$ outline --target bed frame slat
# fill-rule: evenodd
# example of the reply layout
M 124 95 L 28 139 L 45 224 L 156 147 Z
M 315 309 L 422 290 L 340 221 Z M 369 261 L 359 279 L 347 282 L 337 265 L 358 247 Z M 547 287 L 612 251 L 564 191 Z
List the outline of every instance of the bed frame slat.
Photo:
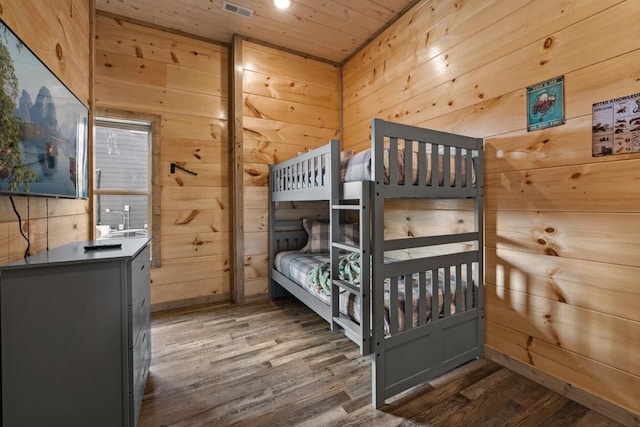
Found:
M 462 312 L 462 303 L 464 300 L 464 294 L 462 286 L 462 282 L 461 265 L 455 265 L 456 272 L 455 277 L 455 303 L 456 313 Z
M 426 307 L 426 301 L 429 295 L 427 291 L 426 274 L 424 271 L 418 273 L 419 300 L 418 307 L 418 325 L 422 325 L 426 323 L 428 314 Z
M 389 311 L 389 333 L 392 335 L 398 333 L 399 329 L 398 304 L 398 277 L 391 277 L 389 283 L 389 299 L 387 303 Z
M 431 144 L 431 173 L 430 178 L 429 185 L 434 188 L 439 186 L 439 178 L 440 174 L 439 167 L 439 144 Z
M 405 140 L 404 143 L 404 185 L 409 186 L 413 185 L 413 173 L 414 169 L 413 160 L 413 140 Z
M 451 316 L 451 293 L 450 285 L 451 275 L 451 271 L 449 267 L 444 269 L 443 292 L 443 309 L 444 317 L 447 318 Z
M 398 166 L 398 142 L 397 138 L 389 138 L 389 184 L 398 185 L 398 167 L 391 167 L 391 165 Z
M 462 188 L 463 186 L 462 173 L 462 152 L 460 148 L 455 148 L 455 187 L 458 188 Z
M 431 282 L 432 304 L 432 313 L 431 317 L 432 321 L 438 320 L 440 315 L 439 308 L 439 299 L 440 295 L 439 290 L 439 269 L 431 269 Z
M 412 293 L 413 284 L 412 280 L 413 280 L 412 273 L 406 273 L 404 276 L 404 323 L 405 325 L 404 330 L 407 331 L 413 328 L 413 291 Z
M 418 142 L 418 163 L 417 167 L 418 173 L 418 187 L 425 187 L 427 184 L 427 173 L 428 169 L 427 160 L 427 142 Z
M 443 182 L 442 187 L 451 187 L 451 147 L 444 145 L 443 162 Z

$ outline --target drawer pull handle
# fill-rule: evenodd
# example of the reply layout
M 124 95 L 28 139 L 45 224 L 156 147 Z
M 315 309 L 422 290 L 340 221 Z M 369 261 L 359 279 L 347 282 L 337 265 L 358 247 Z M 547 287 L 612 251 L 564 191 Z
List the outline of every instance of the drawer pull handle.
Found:
M 145 264 L 142 264 L 141 267 L 141 271 L 144 270 L 145 266 Z

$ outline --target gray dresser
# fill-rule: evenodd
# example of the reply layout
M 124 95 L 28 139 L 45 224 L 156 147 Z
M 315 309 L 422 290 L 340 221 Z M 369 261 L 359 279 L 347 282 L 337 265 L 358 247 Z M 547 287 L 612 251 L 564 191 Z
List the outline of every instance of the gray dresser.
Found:
M 150 265 L 149 239 L 145 237 L 94 242 L 74 242 L 0 267 L 0 305 L 2 426 L 133 426 L 137 424 L 151 358 L 150 315 Z M 85 251 L 85 244 L 121 243 L 122 248 Z

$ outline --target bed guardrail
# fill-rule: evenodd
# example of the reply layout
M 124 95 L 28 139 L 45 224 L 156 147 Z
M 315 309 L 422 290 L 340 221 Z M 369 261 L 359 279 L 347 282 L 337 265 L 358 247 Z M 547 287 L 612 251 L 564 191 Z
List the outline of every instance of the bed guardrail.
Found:
M 340 142 L 332 139 L 328 144 L 297 156 L 284 162 L 270 166 L 270 187 L 273 201 L 286 200 L 290 201 L 301 200 L 329 200 L 331 196 L 331 185 L 333 174 L 329 165 L 339 164 Z M 337 157 L 332 160 L 331 156 Z
M 372 119 L 372 175 L 377 185 L 384 187 L 383 193 L 389 197 L 474 198 L 478 191 L 477 178 L 478 174 L 476 170 L 482 148 L 482 140 L 448 133 L 390 122 L 379 119 Z M 385 176 L 385 157 L 388 157 L 388 176 Z

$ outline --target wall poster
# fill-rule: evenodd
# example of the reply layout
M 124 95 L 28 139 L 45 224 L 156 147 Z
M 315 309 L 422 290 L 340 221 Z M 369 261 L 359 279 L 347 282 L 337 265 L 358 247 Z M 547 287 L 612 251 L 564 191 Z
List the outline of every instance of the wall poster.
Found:
M 640 93 L 619 98 L 593 104 L 592 113 L 592 157 L 620 154 L 640 153 Z
M 560 125 L 565 123 L 564 108 L 564 76 L 560 76 L 534 85 L 527 88 L 527 131 L 533 131 Z

